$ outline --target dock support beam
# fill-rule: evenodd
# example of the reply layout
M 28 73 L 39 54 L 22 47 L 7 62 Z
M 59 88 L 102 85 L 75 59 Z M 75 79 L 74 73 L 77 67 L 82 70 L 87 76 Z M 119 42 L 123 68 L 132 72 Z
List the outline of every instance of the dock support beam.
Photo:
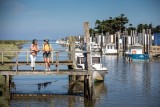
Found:
M 76 81 L 76 77 L 72 75 L 69 75 L 69 85 L 68 94 L 73 94 L 75 83 Z

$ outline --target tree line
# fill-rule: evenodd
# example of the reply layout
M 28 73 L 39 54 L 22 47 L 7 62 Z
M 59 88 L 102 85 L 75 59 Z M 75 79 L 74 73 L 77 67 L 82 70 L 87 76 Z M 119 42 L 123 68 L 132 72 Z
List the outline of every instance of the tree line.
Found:
M 138 34 L 139 33 L 142 33 L 143 29 L 151 29 L 152 33 L 151 31 L 152 34 L 156 33 L 160 33 L 160 25 L 158 25 L 155 27 L 152 26 L 152 23 L 148 24 L 139 24 L 135 27 L 130 23 L 128 27 L 126 27 L 126 23 L 127 24 L 129 23 L 129 19 L 123 14 L 120 14 L 119 16 L 112 18 L 114 17 L 108 17 L 110 18 L 105 20 L 99 21 L 101 20 L 96 20 L 95 25 L 95 27 L 90 29 L 90 34 L 93 35 L 98 33 L 99 34 L 103 33 L 104 34 L 108 33 L 110 34 L 114 34 L 119 31 L 119 32 L 124 33 L 122 32 L 127 31 L 127 32 L 129 35 L 131 30 L 136 30 Z

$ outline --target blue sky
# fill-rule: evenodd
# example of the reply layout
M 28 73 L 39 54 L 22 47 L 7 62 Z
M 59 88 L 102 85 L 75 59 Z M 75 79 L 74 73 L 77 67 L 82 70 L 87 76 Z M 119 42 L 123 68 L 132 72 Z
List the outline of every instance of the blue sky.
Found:
M 135 26 L 140 23 L 146 23 L 148 24 L 152 22 L 153 26 L 160 25 L 160 0 L 0 0 L 0 40 L 9 39 L 17 39 L 24 40 L 22 39 L 32 40 L 33 38 L 40 39 L 46 39 L 44 38 L 52 39 L 56 39 L 74 35 L 83 35 L 83 22 L 87 21 L 90 22 L 90 27 L 94 28 L 94 24 L 97 19 L 100 20 L 108 19 L 110 16 L 113 17 L 119 16 L 121 14 L 125 14 L 128 18 L 130 23 L 131 23 Z

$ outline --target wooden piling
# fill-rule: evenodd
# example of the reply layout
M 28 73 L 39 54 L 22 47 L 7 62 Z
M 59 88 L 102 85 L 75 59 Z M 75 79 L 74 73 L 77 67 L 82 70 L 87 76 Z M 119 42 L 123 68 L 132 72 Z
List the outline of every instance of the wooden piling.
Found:
M 18 52 L 16 52 L 16 73 L 18 70 Z
M 75 67 L 76 62 L 75 59 L 75 52 L 74 54 L 75 50 L 75 37 L 74 36 L 70 36 L 69 39 L 69 48 L 68 46 L 69 49 L 68 50 L 72 52 L 68 54 L 69 60 L 73 61 L 73 65 L 69 66 L 69 69 L 74 69 Z
M 90 41 L 89 26 L 89 22 L 84 22 L 84 38 L 86 38 L 87 52 L 87 65 L 84 66 L 87 66 L 87 69 L 86 69 L 90 75 L 91 76 L 84 76 L 85 81 L 84 82 L 84 93 L 85 91 L 84 96 L 84 97 L 91 101 L 92 100 L 93 92 L 93 80 L 92 76 L 91 63 L 91 53 L 89 52 L 91 52 L 90 48 L 91 50 L 90 45 Z
M 29 55 L 29 51 L 27 49 L 26 56 L 27 66 L 29 63 L 29 58 L 28 60 Z
M 3 60 L 4 56 L 4 53 L 2 51 L 2 54 L 1 63 L 4 64 L 4 58 Z
M 148 52 L 149 56 L 151 53 L 150 50 L 151 52 L 151 47 L 152 43 L 151 45 L 152 41 L 151 29 L 149 29 L 149 33 L 148 44 L 149 42 L 148 47 Z
M 5 82 L 6 88 L 4 94 L 5 95 L 7 100 L 10 100 L 10 87 L 11 79 L 10 81 L 11 77 L 10 79 L 11 76 L 9 75 L 5 75 Z
M 54 55 L 53 57 L 54 53 L 52 50 L 51 55 L 51 61 L 53 65 Z
M 146 45 L 145 42 L 146 44 L 145 39 L 145 29 L 143 29 L 143 52 L 146 53 Z
M 117 57 L 119 54 L 120 47 L 119 40 L 120 36 L 120 32 L 116 32 L 116 41 L 117 53 Z
M 73 94 L 75 84 L 76 80 L 75 76 L 71 75 L 69 75 L 69 85 L 68 94 Z
M 69 39 L 69 48 L 68 46 L 69 50 L 70 51 L 72 52 L 68 54 L 69 60 L 70 60 L 74 63 L 72 65 L 68 65 L 68 68 L 71 69 L 75 69 L 75 63 L 76 65 L 75 56 L 75 52 L 74 54 L 75 50 L 75 37 L 74 36 L 70 36 Z M 74 85 L 76 81 L 76 76 L 74 75 L 69 75 L 68 79 L 69 77 L 69 88 L 68 92 L 69 94 L 73 94 L 74 86 Z
M 56 52 L 56 65 L 57 73 L 59 73 L 59 52 Z

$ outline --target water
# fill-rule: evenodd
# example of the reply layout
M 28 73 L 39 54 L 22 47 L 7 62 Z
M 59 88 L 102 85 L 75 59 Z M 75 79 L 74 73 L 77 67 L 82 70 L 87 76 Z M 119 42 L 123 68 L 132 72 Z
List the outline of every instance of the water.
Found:
M 153 61 L 147 62 L 134 62 L 130 63 L 125 61 L 123 57 L 109 56 L 103 56 L 103 63 L 108 69 L 109 74 L 106 74 L 105 78 L 104 83 L 98 83 L 94 85 L 94 89 L 95 99 L 91 105 L 89 106 L 92 107 L 144 107 L 160 107 L 160 62 Z M 68 76 L 65 75 L 63 76 L 50 75 L 46 76 L 41 76 L 37 75 L 39 76 L 15 76 L 13 77 L 13 81 L 16 85 L 16 90 L 12 88 L 12 92 L 21 93 L 56 93 L 60 94 L 67 93 L 68 89 Z M 61 96 L 56 96 L 52 98 L 37 99 L 39 98 L 33 99 L 12 99 L 10 103 L 10 107 L 88 107 L 89 105 L 85 102 L 84 101 L 83 97 Z M 41 87 L 41 89 L 39 89 L 37 84 L 39 83 L 43 83 L 46 82 L 52 82 L 45 87 Z M 67 49 L 53 43 L 52 46 L 56 49 Z M 79 83 L 77 86 L 80 91 L 83 86 L 83 83 Z M 28 48 L 29 44 L 25 44 L 23 48 Z M 41 60 L 41 56 L 40 58 L 37 58 L 37 60 Z M 67 55 L 65 52 L 63 55 Z M 66 58 L 67 60 L 67 57 L 63 57 L 64 59 Z M 65 66 L 61 68 L 65 69 Z M 44 69 L 42 66 L 40 69 Z

